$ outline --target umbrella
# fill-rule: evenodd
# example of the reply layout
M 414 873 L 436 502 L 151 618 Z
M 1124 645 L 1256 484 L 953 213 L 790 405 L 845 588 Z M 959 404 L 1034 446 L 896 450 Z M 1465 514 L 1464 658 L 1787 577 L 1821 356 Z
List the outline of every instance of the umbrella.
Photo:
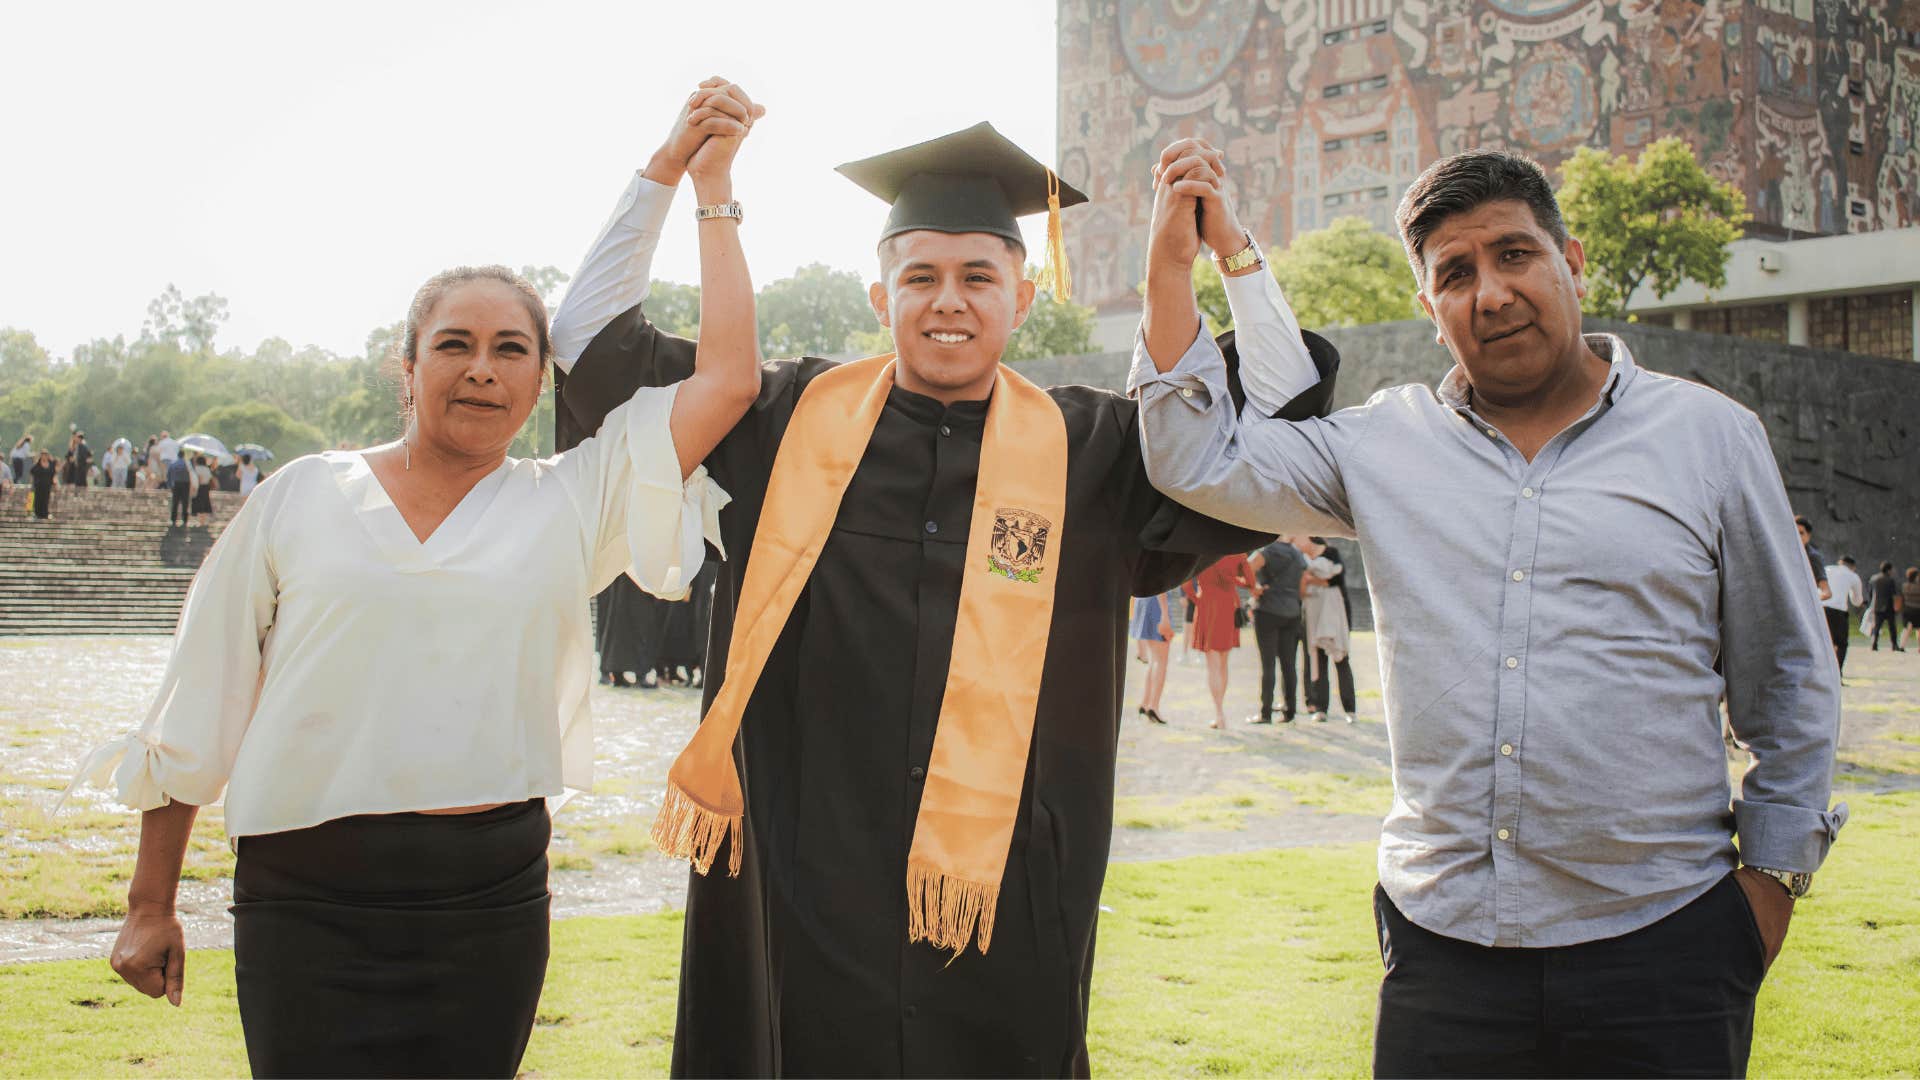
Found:
M 179 440 L 180 448 L 184 451 L 208 455 L 221 465 L 231 464 L 236 460 L 219 439 L 204 433 L 190 434 Z
M 256 461 L 274 461 L 274 455 L 272 451 L 258 444 L 248 444 L 240 444 L 233 448 L 234 454 L 246 454 Z
M 130 441 L 123 436 L 114 440 L 108 449 L 113 450 L 117 450 L 125 448 L 130 450 L 132 445 Z

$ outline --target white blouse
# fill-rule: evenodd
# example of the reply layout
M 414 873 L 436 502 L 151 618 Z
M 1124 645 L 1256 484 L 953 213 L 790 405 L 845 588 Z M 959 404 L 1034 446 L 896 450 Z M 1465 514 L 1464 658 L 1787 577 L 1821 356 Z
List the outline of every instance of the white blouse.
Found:
M 81 778 L 103 785 L 110 772 L 122 802 L 144 811 L 177 799 L 204 806 L 226 793 L 225 826 L 232 837 L 297 829 L 344 816 L 518 801 L 591 787 L 593 751 L 588 695 L 596 672 L 586 602 L 624 570 L 656 596 L 682 598 L 703 561 L 703 538 L 719 546 L 718 513 L 730 498 L 700 467 L 683 484 L 668 422 L 677 387 L 643 389 L 609 414 L 597 436 L 550 460 L 509 459 L 474 487 L 425 542 L 418 541 L 360 452 L 330 452 L 299 458 L 260 483 L 215 544 L 189 591 L 161 689 L 140 729 L 97 750 L 82 767 Z

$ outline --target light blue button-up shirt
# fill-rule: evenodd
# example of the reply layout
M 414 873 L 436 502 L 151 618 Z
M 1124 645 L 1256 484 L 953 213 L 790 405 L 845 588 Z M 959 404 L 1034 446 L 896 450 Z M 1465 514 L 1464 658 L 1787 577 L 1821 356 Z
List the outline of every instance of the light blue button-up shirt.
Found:
M 1586 339 L 1611 368 L 1595 406 L 1528 460 L 1493 426 L 1476 415 L 1458 367 L 1435 389 L 1412 385 L 1383 390 L 1362 405 L 1302 423 L 1263 419 L 1281 403 L 1257 400 L 1256 387 L 1310 385 L 1315 376 L 1304 350 L 1264 347 L 1288 335 L 1239 334 L 1248 413 L 1234 416 L 1221 354 L 1204 332 L 1164 376 L 1139 344 L 1128 386 L 1138 396 L 1148 473 L 1158 489 L 1206 515 L 1264 531 L 1357 537 L 1375 611 L 1396 791 L 1378 853 L 1381 884 L 1409 919 L 1437 933 L 1489 946 L 1559 946 L 1616 936 L 1651 924 L 1700 896 L 1735 865 L 1735 835 L 1747 863 L 1793 871 L 1816 871 L 1846 815 L 1827 808 L 1840 710 L 1836 661 L 1815 603 L 1780 475 L 1759 419 L 1735 402 L 1699 385 L 1638 368 L 1622 340 L 1606 334 Z M 1724 688 L 1732 730 L 1755 757 L 1732 798 L 1718 706 Z M 1235 319 L 1275 326 L 1271 306 L 1242 314 L 1250 295 L 1285 305 L 1275 289 L 1240 289 Z

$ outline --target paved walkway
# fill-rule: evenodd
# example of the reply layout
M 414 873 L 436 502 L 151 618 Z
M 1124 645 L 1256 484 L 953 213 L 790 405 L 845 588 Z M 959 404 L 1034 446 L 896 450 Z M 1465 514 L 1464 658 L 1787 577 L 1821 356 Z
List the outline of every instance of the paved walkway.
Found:
M 1356 635 L 1354 659 L 1360 706 L 1357 722 L 1250 727 L 1243 720 L 1257 705 L 1258 661 L 1247 647 L 1233 657 L 1227 732 L 1206 730 L 1212 712 L 1198 655 L 1184 663 L 1176 656 L 1161 712 L 1170 726 L 1151 727 L 1127 710 L 1118 765 L 1114 859 L 1137 860 L 1372 839 L 1391 798 L 1375 651 L 1371 635 Z M 679 904 L 687 871 L 652 852 L 646 838 L 667 768 L 697 721 L 698 693 L 683 689 L 644 691 L 597 687 L 594 694 L 598 741 L 596 792 L 571 801 L 555 818 L 553 890 L 556 916 L 652 912 Z M 0 781 L 1 840 L 21 858 L 26 821 L 45 829 L 55 780 L 64 780 L 86 748 L 138 722 L 159 682 L 169 640 L 162 636 L 97 639 L 0 639 L 0 675 L 9 689 L 0 705 L 0 740 L 9 748 Z M 1920 787 L 1920 655 L 1854 650 L 1839 768 L 1840 784 L 1875 789 Z M 0 922 L 0 963 L 106 954 L 118 922 L 105 919 L 17 919 Z M 231 943 L 228 879 L 184 882 L 179 902 L 193 947 L 220 947 Z M 124 854 L 129 871 L 138 819 L 127 813 L 123 824 L 40 844 Z M 105 793 L 86 792 L 67 815 L 114 808 Z M 1144 665 L 1130 666 L 1128 702 L 1136 700 Z

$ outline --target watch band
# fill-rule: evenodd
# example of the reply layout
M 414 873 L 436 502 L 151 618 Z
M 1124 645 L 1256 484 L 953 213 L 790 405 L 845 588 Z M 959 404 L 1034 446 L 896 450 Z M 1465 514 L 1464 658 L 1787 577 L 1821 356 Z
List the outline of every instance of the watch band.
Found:
M 729 218 L 743 223 L 744 217 L 741 203 L 736 200 L 726 203 L 697 206 L 695 210 L 696 221 L 703 221 L 716 218 Z
M 1795 900 L 1802 897 L 1810 890 L 1813 874 L 1802 872 L 1791 872 L 1748 864 L 1748 868 L 1778 881 Z
M 1250 232 L 1242 230 L 1246 240 L 1245 247 L 1225 258 L 1216 257 L 1216 262 L 1225 272 L 1236 273 L 1263 261 L 1261 253 Z

